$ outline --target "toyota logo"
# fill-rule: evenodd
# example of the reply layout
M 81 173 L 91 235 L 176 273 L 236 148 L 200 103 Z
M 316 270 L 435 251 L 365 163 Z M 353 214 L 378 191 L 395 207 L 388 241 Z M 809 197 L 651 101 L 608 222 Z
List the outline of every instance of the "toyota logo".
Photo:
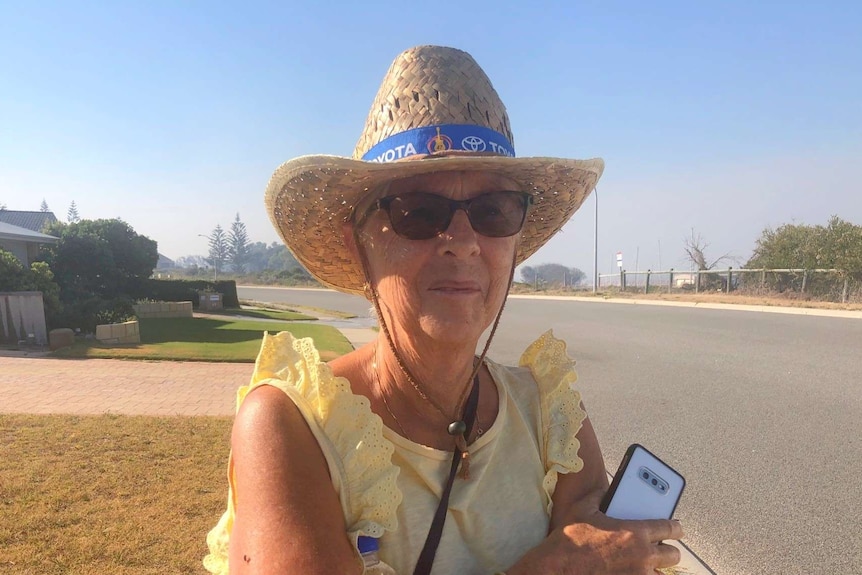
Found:
M 462 149 L 475 152 L 483 152 L 486 148 L 486 144 L 484 140 L 476 136 L 468 136 L 462 139 Z

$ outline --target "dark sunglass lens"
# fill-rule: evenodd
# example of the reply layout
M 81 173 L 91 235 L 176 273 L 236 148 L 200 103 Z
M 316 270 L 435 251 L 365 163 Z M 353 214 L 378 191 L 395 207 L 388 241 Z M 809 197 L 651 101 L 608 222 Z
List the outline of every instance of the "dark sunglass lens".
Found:
M 516 234 L 522 227 L 526 212 L 526 202 L 522 194 L 515 192 L 495 192 L 476 197 L 471 203 L 469 213 L 471 223 L 476 232 L 489 237 L 506 237 Z
M 416 193 L 393 197 L 389 205 L 389 216 L 394 231 L 405 238 L 417 240 L 432 238 L 447 228 L 451 219 L 451 214 L 448 202 L 445 198 L 431 194 Z

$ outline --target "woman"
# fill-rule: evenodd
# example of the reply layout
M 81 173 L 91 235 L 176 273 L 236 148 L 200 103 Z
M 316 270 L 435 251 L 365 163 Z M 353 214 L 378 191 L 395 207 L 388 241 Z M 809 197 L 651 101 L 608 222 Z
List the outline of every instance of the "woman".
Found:
M 501 314 L 515 268 L 559 230 L 594 187 L 603 169 L 602 160 L 516 159 L 506 110 L 484 73 L 467 53 L 448 48 L 425 46 L 406 51 L 395 60 L 381 86 L 352 159 L 312 155 L 287 162 L 275 172 L 265 196 L 271 219 L 296 258 L 322 283 L 348 293 L 364 293 L 376 308 L 381 331 L 375 341 L 328 364 L 322 364 L 310 340 L 295 340 L 288 333 L 265 338 L 250 385 L 240 389 L 232 440 L 228 510 L 208 537 L 211 552 L 204 564 L 215 573 L 256 573 L 351 574 L 364 572 L 356 547 L 359 536 L 379 538 L 380 557 L 398 573 L 549 574 L 647 573 L 679 562 L 678 550 L 660 541 L 682 537 L 675 521 L 616 521 L 597 511 L 607 482 L 598 442 L 573 385 L 576 378 L 563 344 L 548 332 L 526 350 L 518 368 L 503 367 L 484 357 Z M 490 326 L 488 343 L 477 357 L 477 343 Z

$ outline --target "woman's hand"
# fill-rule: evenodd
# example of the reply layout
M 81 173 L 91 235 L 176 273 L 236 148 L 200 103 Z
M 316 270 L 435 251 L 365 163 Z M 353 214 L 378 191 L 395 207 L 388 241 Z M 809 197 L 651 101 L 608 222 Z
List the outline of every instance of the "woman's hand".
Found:
M 508 575 L 546 574 L 579 575 L 641 575 L 654 574 L 657 568 L 671 567 L 680 561 L 680 551 L 671 545 L 662 544 L 662 540 L 678 540 L 684 535 L 679 522 L 672 520 L 619 520 L 607 517 L 597 509 L 602 495 L 602 491 L 595 491 L 581 501 L 566 517 L 567 524 L 555 530 L 539 545 L 531 550 L 517 563 L 506 571 Z

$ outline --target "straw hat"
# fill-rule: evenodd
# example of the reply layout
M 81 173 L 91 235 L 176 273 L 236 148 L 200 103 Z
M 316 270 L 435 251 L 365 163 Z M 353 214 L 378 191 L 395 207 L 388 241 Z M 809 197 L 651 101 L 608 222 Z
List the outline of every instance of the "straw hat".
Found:
M 534 201 L 522 230 L 516 261 L 519 265 L 549 240 L 577 210 L 595 186 L 604 168 L 602 159 L 578 160 L 540 157 L 514 158 L 514 141 L 505 107 L 482 69 L 467 52 L 445 47 L 421 46 L 403 52 L 394 60 L 375 98 L 352 158 L 322 155 L 304 156 L 286 162 L 274 172 L 264 195 L 269 217 L 295 258 L 321 283 L 347 293 L 363 294 L 364 276 L 360 263 L 353 259 L 342 239 L 342 226 L 355 204 L 387 182 L 416 175 L 442 171 L 494 171 L 518 183 L 521 190 L 532 193 Z

